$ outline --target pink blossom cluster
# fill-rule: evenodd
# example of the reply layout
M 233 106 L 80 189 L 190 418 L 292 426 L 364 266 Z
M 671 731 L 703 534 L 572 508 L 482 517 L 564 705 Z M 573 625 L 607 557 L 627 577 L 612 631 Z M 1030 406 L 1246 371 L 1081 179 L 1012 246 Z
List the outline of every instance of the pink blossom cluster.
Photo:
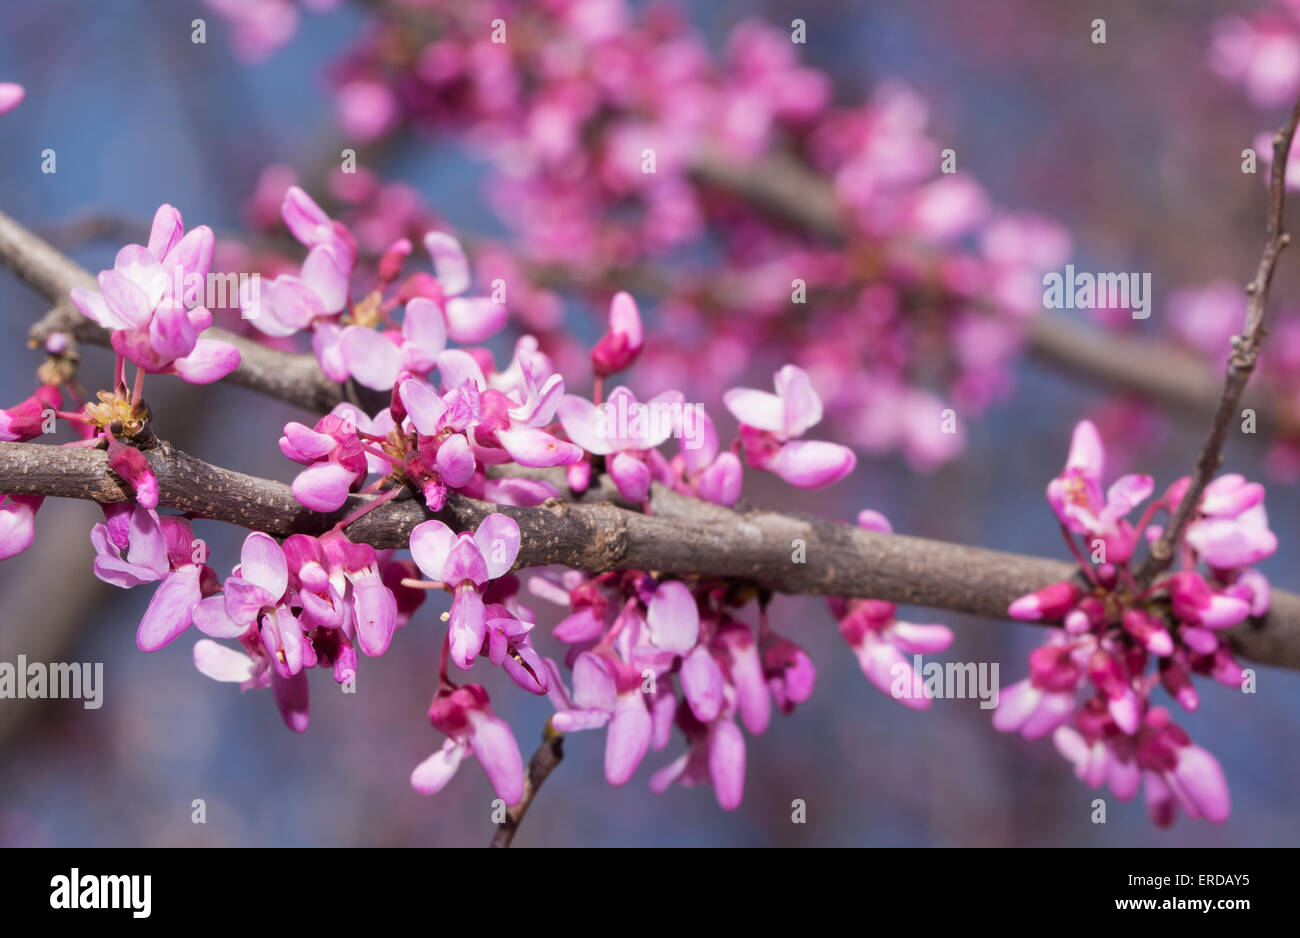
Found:
M 1219 476 L 1206 486 L 1176 548 L 1176 571 L 1158 575 L 1148 587 L 1138 582 L 1131 562 L 1142 539 L 1155 543 L 1164 529 L 1152 522 L 1161 510 L 1174 513 L 1191 480 L 1180 478 L 1146 508 L 1135 525 L 1128 517 L 1155 492 L 1151 476 L 1125 474 L 1103 489 L 1105 451 L 1095 426 L 1086 420 L 1076 427 L 1065 470 L 1049 484 L 1046 495 L 1081 569 L 1080 577 L 1053 584 L 1013 602 L 1007 612 L 1016 619 L 1062 624 L 1029 658 L 1030 676 L 1002 693 L 994 727 L 1032 739 L 1052 734 L 1057 747 L 1091 788 L 1106 784 L 1122 801 L 1134 797 L 1144 782 L 1147 808 L 1157 824 L 1168 826 L 1180 808 L 1190 817 L 1222 822 L 1229 816 L 1229 791 L 1219 763 L 1173 722 L 1167 710 L 1152 703 L 1151 694 L 1160 686 L 1186 711 L 1195 712 L 1200 702 L 1191 676 L 1199 673 L 1234 689 L 1242 687 L 1243 671 L 1234 659 L 1225 630 L 1269 610 L 1269 582 L 1252 566 L 1275 552 L 1278 540 L 1268 528 L 1263 487 L 1234 474 Z
M 510 306 L 554 358 L 567 367 L 575 340 L 561 328 L 554 294 L 530 282 L 537 269 L 564 270 L 573 285 L 618 279 L 644 265 L 709 242 L 710 266 L 678 265 L 661 301 L 655 331 L 694 342 L 717 394 L 741 378 L 742 348 L 781 347 L 810 375 L 840 436 L 870 453 L 901 453 L 913 468 L 930 471 L 961 452 L 964 436 L 960 418 L 977 415 L 1006 394 L 1027 321 L 1040 307 L 1042 272 L 1064 263 L 1070 241 L 1060 227 L 1037 216 L 999 211 L 968 173 L 941 173 L 942 146 L 927 133 L 927 105 L 914 91 L 889 82 L 855 108 L 833 103 L 829 76 L 800 62 L 788 32 L 751 19 L 736 26 L 718 56 L 678 10 L 662 3 L 637 11 L 621 0 L 552 0 L 542 3 L 431 0 L 411 10 L 429 30 L 415 35 L 407 17 L 375 15 L 357 43 L 332 69 L 341 124 L 349 139 L 370 142 L 411 126 L 455 134 L 495 169 L 489 189 L 514 237 L 516 258 L 493 257 L 490 267 L 516 294 Z M 849 244 L 828 248 L 720 190 L 699 167 L 710 160 L 756 168 L 770 158 L 831 180 L 828 213 Z M 393 236 L 423 210 L 409 187 L 378 185 L 362 173 L 335 186 L 363 224 Z M 659 392 L 685 381 L 687 362 L 665 342 L 647 356 Z M 283 190 L 284 174 L 267 177 Z

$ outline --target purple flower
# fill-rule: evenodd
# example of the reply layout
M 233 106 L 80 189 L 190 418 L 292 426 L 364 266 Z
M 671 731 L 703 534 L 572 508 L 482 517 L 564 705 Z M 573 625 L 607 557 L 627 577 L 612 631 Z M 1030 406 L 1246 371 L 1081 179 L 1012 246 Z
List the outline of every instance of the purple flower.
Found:
M 741 424 L 741 433 L 748 462 L 757 468 L 773 472 L 790 484 L 802 488 L 817 488 L 834 483 L 848 475 L 857 463 L 852 450 L 834 443 L 796 439 L 822 420 L 822 403 L 805 371 L 793 365 L 786 365 L 774 376 L 776 394 L 750 389 L 740 388 L 729 390 L 724 397 L 725 406 Z
M 21 103 L 25 96 L 25 89 L 19 84 L 8 82 L 0 82 L 0 116 L 15 109 Z
M 429 718 L 433 726 L 448 736 L 445 745 L 413 770 L 410 784 L 419 793 L 429 795 L 441 790 L 450 780 L 465 757 L 472 755 L 477 757 L 496 794 L 509 805 L 517 804 L 523 797 L 524 786 L 523 763 L 517 743 L 509 726 L 492 712 L 487 692 L 479 685 L 468 685 L 454 689 L 445 685 L 440 687 L 430 707 Z
M 142 651 L 155 652 L 173 641 L 190 626 L 195 606 L 203 599 L 202 585 L 206 557 L 201 543 L 195 540 L 189 523 L 185 519 L 169 516 L 160 519 L 155 511 L 140 504 L 125 504 L 104 507 L 107 520 L 92 527 L 90 537 L 97 554 L 92 568 L 99 579 L 122 588 L 131 588 L 144 583 L 160 581 L 139 625 L 136 644 Z
M 291 488 L 296 500 L 315 511 L 332 512 L 341 508 L 350 492 L 364 480 L 371 468 L 368 456 L 357 434 L 358 430 L 371 430 L 371 421 L 355 406 L 344 403 L 336 406 L 332 412 L 318 420 L 313 429 L 296 422 L 286 424 L 279 445 L 285 456 L 308 467 L 295 478 Z
M 204 225 L 184 235 L 181 214 L 169 205 L 162 205 L 156 213 L 148 245 L 127 245 L 118 252 L 113 270 L 102 271 L 98 277 L 99 291 L 76 286 L 69 295 L 81 313 L 110 331 L 113 350 L 149 373 L 173 373 L 192 383 L 205 384 L 221 379 L 240 365 L 239 351 L 227 343 L 198 338 L 212 323 L 211 313 L 198 303 L 203 299 L 203 284 L 211 266 L 214 241 L 212 231 Z
M 40 496 L 0 495 L 0 560 L 8 559 L 26 550 L 34 541 L 34 517 L 44 499 Z
M 682 405 L 682 394 L 676 391 L 667 391 L 642 404 L 628 388 L 618 387 L 611 392 L 606 403 L 598 406 L 576 395 L 566 395 L 557 407 L 559 420 L 569 438 L 586 452 L 606 458 L 606 467 L 620 494 L 629 501 L 641 503 L 647 500 L 651 483 L 657 475 L 670 482 L 666 462 L 655 448 L 671 436 L 674 428 L 671 420 L 655 417 Z
M 449 622 L 452 660 L 462 669 L 470 668 L 482 647 L 487 634 L 487 621 L 481 590 L 488 582 L 509 572 L 519 552 L 520 536 L 518 525 L 507 515 L 496 513 L 486 517 L 473 535 L 466 533 L 457 536 L 445 523 L 434 520 L 423 522 L 412 531 L 410 542 L 412 555 L 425 576 L 446 586 L 454 595 Z
M 1100 539 L 1105 543 L 1107 561 L 1118 564 L 1127 562 L 1131 558 L 1137 542 L 1137 533 L 1125 517 L 1152 493 L 1155 484 L 1150 476 L 1132 474 L 1123 476 L 1111 485 L 1103 499 L 1101 491 L 1101 480 L 1104 468 L 1104 449 L 1095 425 L 1085 420 L 1076 425 L 1065 470 L 1050 482 L 1047 491 L 1048 500 L 1060 521 L 1070 532 Z

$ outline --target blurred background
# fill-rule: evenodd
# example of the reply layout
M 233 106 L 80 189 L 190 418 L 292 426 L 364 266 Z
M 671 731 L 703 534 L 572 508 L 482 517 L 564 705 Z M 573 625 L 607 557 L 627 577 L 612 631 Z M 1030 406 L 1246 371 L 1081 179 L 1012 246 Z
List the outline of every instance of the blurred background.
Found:
M 365 660 L 354 696 L 315 673 L 310 732 L 288 733 L 267 692 L 240 693 L 193 670 L 191 635 L 150 656 L 136 650 L 133 633 L 151 591 L 120 591 L 93 579 L 88 528 L 102 517 L 94 503 L 48 501 L 38 516 L 36 546 L 0 566 L 0 658 L 104 662 L 104 708 L 85 711 L 79 701 L 0 701 L 0 845 L 483 846 L 491 839 L 491 789 L 477 764 L 466 763 L 446 791 L 427 799 L 409 789 L 409 770 L 443 742 L 424 717 L 436 680 L 442 597 L 428 603 L 383 658 Z M 930 130 L 1001 206 L 1047 214 L 1069 231 L 1078 270 L 1152 271 L 1158 321 L 1173 290 L 1221 279 L 1243 283 L 1253 273 L 1262 241 L 1263 193 L 1259 177 L 1240 173 L 1240 150 L 1284 119 L 1284 109 L 1257 109 L 1210 70 L 1206 54 L 1215 17 L 1258 8 L 1250 3 L 985 1 L 913 4 L 770 1 L 681 3 L 689 19 L 719 46 L 736 22 L 755 16 L 786 30 L 793 15 L 809 23 L 801 60 L 831 74 L 836 96 L 855 101 L 884 79 L 905 79 L 930 103 Z M 652 753 L 626 788 L 603 782 L 603 733 L 576 734 L 520 830 L 516 845 L 941 846 L 1292 845 L 1300 841 L 1299 674 L 1262 667 L 1255 696 L 1201 682 L 1202 710 L 1177 720 L 1223 763 L 1233 796 L 1233 817 L 1221 827 L 1181 819 L 1169 832 L 1152 827 L 1141 803 L 1108 799 L 1108 823 L 1090 823 L 1093 797 L 1047 740 L 1032 744 L 995 732 L 977 700 L 940 700 L 924 715 L 903 709 L 868 685 L 821 600 L 781 597 L 773 605 L 773 626 L 805 645 L 819 670 L 813 699 L 749 740 L 745 803 L 724 813 L 707 787 L 649 794 L 647 777 L 681 750 Z M 0 2 L 0 79 L 26 85 L 25 104 L 0 120 L 0 207 L 99 271 L 135 236 L 88 236 L 87 218 L 148 222 L 160 202 L 180 207 L 187 224 L 237 232 L 264 167 L 283 163 L 306 175 L 333 155 L 338 134 L 327 71 L 363 28 L 357 4 L 303 13 L 294 37 L 261 64 L 237 59 L 229 24 L 200 2 Z M 1106 391 L 1024 358 L 1008 399 L 965 427 L 966 449 L 936 472 L 921 476 L 896 457 L 862 458 L 850 479 L 824 492 L 801 493 L 748 471 L 744 496 L 755 503 L 848 519 L 867 506 L 885 512 L 898 532 L 1067 559 L 1042 490 L 1063 464 L 1073 424 L 1109 399 Z M 303 414 L 234 387 L 197 389 L 160 377 L 149 388 L 160 434 L 200 458 L 287 483 L 297 469 L 275 447 L 284 422 Z M 462 236 L 503 234 L 484 189 L 487 172 L 455 140 L 434 134 L 401 141 L 368 166 L 384 179 L 408 183 Z M 1004 688 L 1024 676 L 1037 629 L 904 607 L 901 619 L 950 624 L 958 638 L 947 659 L 998 662 Z M 1163 487 L 1189 469 L 1208 418 L 1152 418 L 1136 443 L 1116 448 L 1107 478 L 1137 464 Z M 8 274 L 0 277 L 0 400 L 11 404 L 30 393 L 38 355 L 24 347 L 25 330 L 49 305 Z M 1300 590 L 1291 547 L 1300 535 L 1296 486 L 1270 484 L 1266 506 L 1282 547 L 1261 568 L 1278 588 Z M 481 668 L 477 675 L 529 754 L 551 709 Z M 1232 434 L 1225 467 L 1263 480 L 1267 440 Z M 195 524 L 222 574 L 235 562 L 243 532 L 211 522 Z M 1300 305 L 1300 252 L 1284 255 L 1273 293 L 1278 306 Z M 89 387 L 108 385 L 112 356 L 85 348 L 81 375 Z M 1107 44 L 1086 41 L 1094 17 L 1107 18 Z M 189 41 L 194 18 L 207 19 L 207 44 Z M 790 823 L 793 798 L 807 802 L 807 825 Z M 39 172 L 43 149 L 57 151 L 57 174 Z M 206 824 L 191 823 L 193 799 L 206 802 Z M 766 387 L 771 369 L 756 368 L 748 383 Z

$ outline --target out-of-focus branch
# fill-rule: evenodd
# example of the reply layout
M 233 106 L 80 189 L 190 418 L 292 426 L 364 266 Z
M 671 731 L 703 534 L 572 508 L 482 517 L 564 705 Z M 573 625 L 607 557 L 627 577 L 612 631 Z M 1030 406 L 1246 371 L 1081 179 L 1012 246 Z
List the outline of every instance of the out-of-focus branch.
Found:
M 499 827 L 492 840 L 491 847 L 502 848 L 510 846 L 521 822 L 536 796 L 539 788 L 563 759 L 563 734 L 554 730 L 548 721 L 543 732 L 543 739 L 531 758 L 525 778 L 524 795 L 520 802 L 508 809 L 506 819 Z
M 1253 373 L 1264 332 L 1263 322 L 1270 286 L 1279 256 L 1290 242 L 1290 235 L 1284 230 L 1286 173 L 1292 143 L 1300 118 L 1300 100 L 1296 101 L 1287 124 L 1273 137 L 1273 157 L 1267 210 L 1265 243 L 1254 278 L 1247 287 L 1249 298 L 1243 334 L 1233 337 L 1224 383 L 1207 436 L 1198 455 L 1188 487 L 1170 520 L 1137 574 L 1138 585 L 1145 585 L 1169 565 L 1173 552 L 1193 514 L 1200 497 L 1218 470 L 1229 427 L 1239 418 L 1242 396 Z
M 474 530 L 487 515 L 497 511 L 515 518 L 523 537 L 516 568 L 559 564 L 590 572 L 640 568 L 678 575 L 745 580 L 779 593 L 867 597 L 1004 619 L 1013 599 L 1076 574 L 1072 564 L 901 535 L 887 535 L 813 517 L 760 510 L 733 511 L 654 486 L 647 514 L 604 502 L 566 502 L 555 498 L 538 507 L 503 506 L 453 494 L 437 517 L 457 531 Z M 371 497 L 353 495 L 338 513 L 325 515 L 299 505 L 287 485 L 212 466 L 162 443 L 145 454 L 159 483 L 160 505 L 282 536 L 297 532 L 322 533 Z M 105 503 L 126 500 L 132 494 L 108 468 L 105 452 L 28 443 L 0 443 L 0 491 L 89 499 Z M 1300 596 L 1277 591 L 1269 615 L 1233 631 L 1234 646 L 1245 658 L 1300 670 Z M 381 548 L 406 548 L 412 528 L 430 516 L 418 499 L 396 499 L 367 513 L 346 528 L 351 539 Z M 794 562 L 791 555 L 801 545 L 806 562 Z
M 1220 382 L 1210 366 L 1194 354 L 1166 343 L 1111 333 L 1083 326 L 1060 314 L 1043 311 L 1036 314 L 1027 325 L 1028 348 L 1035 357 L 1062 370 L 1116 390 L 1137 393 L 1181 412 L 1201 414 L 1219 397 Z M 703 185 L 731 192 L 775 219 L 830 241 L 844 240 L 848 229 L 827 182 L 812 170 L 789 156 L 773 157 L 742 165 L 725 161 L 713 154 L 702 154 L 691 164 L 692 175 Z M 1277 419 L 1263 399 L 1252 399 L 1261 426 Z

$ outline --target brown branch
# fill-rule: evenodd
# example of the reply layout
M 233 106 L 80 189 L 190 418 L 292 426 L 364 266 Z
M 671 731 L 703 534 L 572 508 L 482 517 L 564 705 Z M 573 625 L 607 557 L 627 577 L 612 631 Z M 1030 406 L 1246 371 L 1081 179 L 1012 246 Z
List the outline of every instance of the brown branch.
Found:
M 1174 549 L 1191 519 L 1201 495 L 1219 469 L 1229 426 L 1239 418 L 1242 396 L 1254 371 L 1261 341 L 1265 333 L 1263 322 L 1270 287 L 1280 254 L 1291 240 L 1284 229 L 1286 170 L 1292 143 L 1300 118 L 1300 100 L 1297 100 L 1286 125 L 1273 136 L 1273 154 L 1266 220 L 1266 240 L 1254 278 L 1246 287 L 1249 298 L 1244 329 L 1240 336 L 1234 336 L 1223 386 L 1209 431 L 1196 460 L 1190 483 L 1174 513 L 1137 573 L 1137 582 L 1142 586 L 1149 584 L 1172 560 Z
M 50 334 L 57 331 L 65 332 L 81 342 L 109 348 L 109 332 L 87 319 L 69 302 L 68 293 L 73 287 L 82 286 L 97 289 L 96 280 L 90 273 L 4 213 L 0 211 L 0 262 L 56 306 L 29 330 L 29 344 L 42 346 Z M 361 393 L 349 383 L 346 388 L 328 379 L 322 372 L 314 356 L 306 353 L 288 353 L 268 347 L 250 338 L 213 327 L 204 333 L 205 337 L 228 342 L 240 351 L 242 363 L 225 381 L 321 413 L 344 400 L 357 401 Z
M 539 507 L 502 506 L 454 494 L 435 516 L 458 531 L 472 530 L 493 511 L 510 515 L 519 525 L 523 541 L 515 568 L 560 564 L 593 573 L 622 569 L 653 570 L 685 577 L 726 578 L 752 582 L 778 593 L 865 597 L 1002 619 L 1013 599 L 1076 574 L 1074 564 L 919 538 L 866 531 L 850 524 L 757 509 L 734 511 L 655 486 L 648 515 L 604 501 L 550 501 Z M 298 532 L 320 534 L 371 497 L 355 495 L 334 515 L 311 512 L 296 501 L 287 485 L 215 467 L 162 443 L 145 454 L 158 480 L 162 506 L 282 536 Z M 106 503 L 129 499 L 129 490 L 109 469 L 103 451 L 25 443 L 0 443 L 0 492 L 81 498 Z M 1300 670 L 1300 596 L 1275 590 L 1270 614 L 1232 631 L 1235 651 L 1256 661 Z M 407 548 L 411 529 L 430 516 L 417 498 L 396 499 L 362 516 L 346 529 L 351 539 L 381 548 Z M 801 541 L 806 563 L 791 559 Z
M 490 846 L 494 848 L 510 847 L 519 825 L 532 803 L 540 787 L 563 758 L 563 734 L 554 730 L 548 720 L 543 732 L 543 739 L 530 760 L 525 779 L 524 793 L 520 802 L 508 809 L 506 819 L 495 833 Z

